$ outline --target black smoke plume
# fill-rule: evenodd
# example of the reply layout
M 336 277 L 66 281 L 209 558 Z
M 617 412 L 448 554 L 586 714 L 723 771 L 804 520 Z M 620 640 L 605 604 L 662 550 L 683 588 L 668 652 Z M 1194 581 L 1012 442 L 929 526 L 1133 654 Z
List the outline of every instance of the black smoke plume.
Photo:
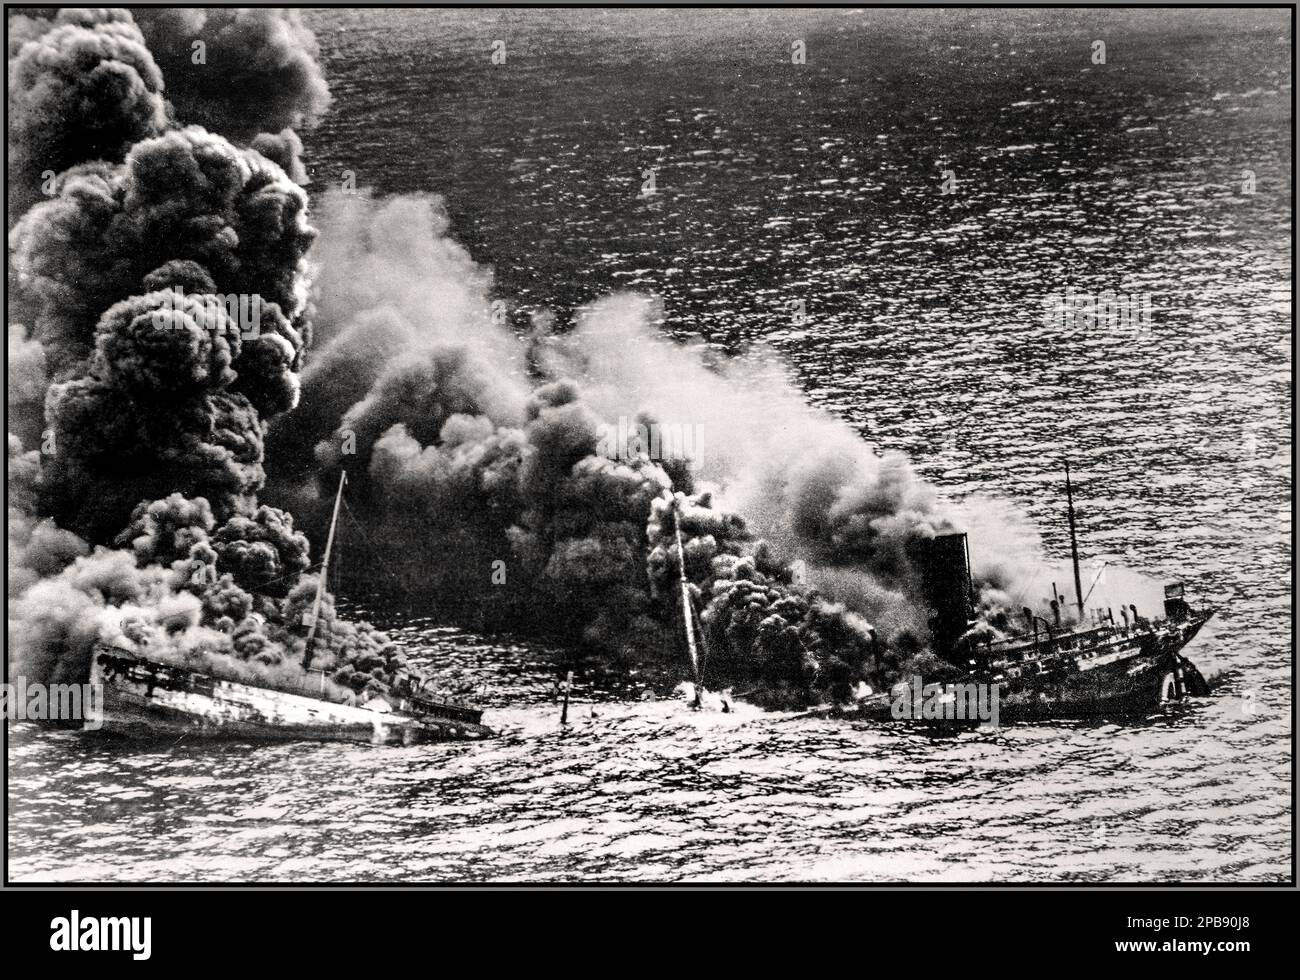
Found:
M 46 180 L 76 164 L 92 161 L 119 162 L 132 145 L 165 130 L 168 120 L 161 73 L 129 12 L 104 8 L 65 8 L 44 17 L 33 7 L 33 16 L 18 14 L 9 17 L 8 79 L 9 83 L 8 205 L 10 222 L 41 196 Z
M 319 529 L 340 469 L 346 469 L 372 558 L 446 615 L 517 629 L 552 632 L 607 656 L 685 664 L 675 531 L 680 520 L 688 577 L 717 678 L 762 690 L 773 703 L 800 699 L 813 690 L 842 696 L 859 684 L 879 685 L 908 665 L 937 666 L 926 650 L 929 626 L 914 557 L 925 539 L 978 521 L 1011 532 L 1003 514 L 982 505 L 947 506 L 900 455 L 879 456 L 843 423 L 809 409 L 770 356 L 713 364 L 701 348 L 675 344 L 657 334 L 654 303 L 638 297 L 614 297 L 581 312 L 572 331 L 557 336 L 540 324 L 521 338 L 486 272 L 450 239 L 441 203 L 427 195 L 377 201 L 364 194 L 329 194 L 319 202 L 314 348 L 302 374 L 302 410 L 279 418 L 268 433 L 268 495 Z M 620 417 L 635 427 L 691 426 L 705 436 L 695 458 L 667 457 L 636 441 L 613 445 Z M 1017 596 L 1026 560 L 1005 555 L 976 569 L 984 595 Z M 806 564 L 808 583 L 796 582 L 795 558 Z
M 221 133 L 243 143 L 263 133 L 289 132 L 314 126 L 328 109 L 331 95 L 319 63 L 319 48 L 313 32 L 304 24 L 300 10 L 268 8 L 188 8 L 132 7 L 132 14 L 166 80 L 166 92 L 177 119 Z
M 308 542 L 289 514 L 259 502 L 268 420 L 295 408 L 310 331 L 306 254 L 314 238 L 297 160 L 302 144 L 287 125 L 312 121 L 328 102 L 311 37 L 296 14 L 272 11 L 151 12 L 143 23 L 155 43 L 172 31 L 197 30 L 227 69 L 240 47 L 240 88 L 215 98 L 205 88 L 216 77 L 181 68 L 171 38 L 161 49 L 177 85 L 170 89 L 130 12 L 110 9 L 31 10 L 10 18 L 11 141 L 8 488 L 9 645 L 14 668 L 37 681 L 84 679 L 95 642 L 121 642 L 200 669 L 273 684 L 300 676 L 307 613 L 317 592 Z M 342 621 L 326 595 L 313 662 L 332 674 L 337 697 L 374 697 L 404 677 L 407 665 L 395 644 L 369 626 Z M 212 126 L 238 120 L 234 142 L 177 117 L 201 105 Z M 259 116 L 240 101 L 270 92 Z

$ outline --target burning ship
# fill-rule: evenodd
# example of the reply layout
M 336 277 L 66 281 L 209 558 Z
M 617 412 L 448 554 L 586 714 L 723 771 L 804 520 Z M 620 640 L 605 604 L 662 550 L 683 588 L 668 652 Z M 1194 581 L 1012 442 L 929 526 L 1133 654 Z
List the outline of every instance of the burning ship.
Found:
M 100 643 L 94 650 L 90 679 L 102 692 L 102 730 L 140 738 L 188 735 L 265 741 L 318 740 L 407 745 L 435 741 L 483 739 L 496 734 L 481 723 L 481 708 L 437 699 L 426 692 L 427 681 L 412 673 L 389 692 L 358 704 L 350 695 L 339 696 L 321 673 L 318 686 L 310 680 L 313 647 L 346 476 L 341 475 L 302 659 L 303 681 L 272 684 L 222 678 L 136 651 Z
M 1074 615 L 1067 618 L 1065 599 L 1051 583 L 1050 620 L 1026 606 L 1017 617 L 1002 611 L 991 618 L 978 615 L 966 533 L 942 533 L 919 544 L 914 552 L 921 591 L 930 607 L 931 650 L 942 664 L 930 683 L 898 676 L 897 668 L 883 677 L 890 690 L 873 692 L 864 680 L 819 678 L 820 666 L 797 662 L 776 680 L 736 674 L 727 677 L 759 684 L 735 697 L 769 708 L 884 722 L 894 720 L 984 720 L 978 701 L 988 706 L 996 690 L 998 719 L 1117 717 L 1148 714 L 1162 705 L 1209 693 L 1209 686 L 1195 665 L 1181 653 L 1213 615 L 1213 609 L 1195 610 L 1186 602 L 1182 583 L 1165 585 L 1163 616 L 1144 617 L 1134 604 L 1120 607 L 1118 623 L 1112 608 L 1088 608 L 1081 578 L 1072 485 L 1066 463 L 1065 486 L 1076 601 Z M 679 507 L 673 506 L 684 635 L 693 679 L 683 687 L 695 709 L 703 706 L 704 666 L 709 659 L 706 623 L 692 598 L 685 562 Z M 730 687 L 714 700 L 730 710 Z M 882 652 L 877 648 L 873 658 L 879 666 Z
M 1066 464 L 1066 492 L 1075 594 L 1075 619 L 1063 623 L 1064 599 L 1052 584 L 1051 621 L 1027 608 L 1016 618 L 1001 614 L 990 623 L 976 622 L 967 538 L 963 532 L 937 536 L 929 543 L 923 567 L 924 587 L 932 605 L 931 625 L 934 651 L 951 665 L 956 675 L 943 681 L 944 696 L 951 702 L 954 692 L 998 688 L 1001 718 L 1019 720 L 1144 715 L 1168 703 L 1210 693 L 1208 685 L 1196 666 L 1181 653 L 1215 612 L 1211 609 L 1195 610 L 1186 602 L 1182 583 L 1165 585 L 1163 616 L 1147 618 L 1133 604 L 1121 608 L 1118 623 L 1111 607 L 1088 610 L 1081 580 L 1072 487 Z M 897 718 L 894 708 L 901 691 L 869 695 L 852 705 L 831 709 L 839 715 L 877 720 Z

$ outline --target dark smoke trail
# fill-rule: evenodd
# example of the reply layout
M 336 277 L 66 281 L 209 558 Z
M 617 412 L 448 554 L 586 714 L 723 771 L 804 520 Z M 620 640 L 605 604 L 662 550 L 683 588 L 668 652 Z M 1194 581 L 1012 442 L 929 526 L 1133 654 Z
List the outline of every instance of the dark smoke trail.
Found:
M 45 174 L 58 174 L 74 165 L 90 161 L 119 162 L 134 143 L 165 130 L 167 117 L 162 75 L 127 11 L 102 8 L 64 8 L 51 17 L 12 15 L 9 20 L 8 76 L 9 80 L 8 213 L 11 221 L 41 196 Z
M 166 80 L 166 93 L 177 119 L 222 133 L 235 141 L 248 141 L 263 133 L 290 132 L 316 125 L 332 99 L 319 63 L 319 49 L 313 32 L 305 25 L 299 10 L 266 8 L 182 8 L 132 7 L 132 14 Z
M 845 424 L 808 408 L 770 356 L 709 365 L 699 349 L 673 343 L 656 334 L 653 304 L 634 296 L 613 297 L 582 312 L 572 332 L 554 336 L 541 329 L 521 340 L 494 308 L 491 279 L 450 239 L 440 203 L 428 197 L 374 201 L 365 195 L 333 194 L 321 201 L 315 326 L 318 346 L 303 373 L 303 410 L 277 420 L 268 437 L 271 495 L 318 526 L 339 468 L 348 468 L 356 502 L 384 559 L 441 611 L 512 628 L 557 631 L 606 655 L 682 663 L 675 548 L 665 501 L 680 493 L 687 563 L 720 676 L 740 684 L 761 684 L 777 700 L 814 688 L 841 694 L 857 683 L 880 684 L 905 663 L 927 663 L 927 618 L 913 555 L 928 537 L 978 521 L 1009 530 L 1015 525 L 990 508 L 946 506 L 899 455 L 879 457 Z M 620 416 L 634 426 L 683 425 L 706 435 L 695 458 L 650 458 L 647 445 L 610 446 Z M 1009 554 L 978 570 L 985 596 L 1013 583 L 1028 562 Z M 790 561 L 801 557 L 826 598 L 795 583 Z

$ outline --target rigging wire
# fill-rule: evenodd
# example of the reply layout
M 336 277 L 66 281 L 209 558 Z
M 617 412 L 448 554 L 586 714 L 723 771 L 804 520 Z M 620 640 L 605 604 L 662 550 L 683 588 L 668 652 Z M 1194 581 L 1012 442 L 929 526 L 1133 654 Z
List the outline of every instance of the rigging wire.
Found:
M 1099 581 L 1101 576 L 1105 569 L 1110 563 L 1109 561 L 1103 563 L 1101 567 L 1098 571 L 1091 584 L 1087 593 L 1084 597 L 1083 603 L 1086 606 L 1087 601 Z

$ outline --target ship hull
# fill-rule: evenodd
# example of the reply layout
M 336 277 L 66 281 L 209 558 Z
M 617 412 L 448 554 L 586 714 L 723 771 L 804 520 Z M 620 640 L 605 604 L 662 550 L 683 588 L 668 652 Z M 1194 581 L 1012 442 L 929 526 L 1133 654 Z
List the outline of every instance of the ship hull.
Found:
M 467 721 L 423 718 L 395 712 L 333 702 L 300 694 L 218 679 L 182 668 L 115 654 L 98 653 L 93 662 L 91 679 L 102 692 L 102 716 L 98 728 L 110 734 L 139 739 L 191 737 L 253 741 L 336 741 L 397 745 L 487 738 L 494 734 L 488 727 Z
M 1037 719 L 1045 717 L 1085 717 L 1148 714 L 1169 703 L 1208 693 L 1208 686 L 1195 666 L 1179 651 L 1198 634 L 1203 618 L 1150 630 L 1117 631 L 1114 639 L 1086 650 L 1066 653 L 1039 663 L 1030 662 L 1020 667 L 978 672 L 984 680 L 1001 682 L 1001 707 L 1010 719 Z
M 1119 718 L 1150 715 L 1170 704 L 1209 693 L 1209 686 L 1193 663 L 1179 652 L 1196 635 L 1208 616 L 1147 630 L 1116 630 L 1109 641 L 1074 650 L 1056 650 L 1051 656 L 1025 658 L 1014 663 L 1000 663 L 972 671 L 948 683 L 955 688 L 981 684 L 987 691 L 997 684 L 997 723 L 1060 719 Z M 830 713 L 854 719 L 879 722 L 902 721 L 945 724 L 981 724 L 992 719 L 976 717 L 957 717 L 959 700 L 951 698 L 937 700 L 939 717 L 925 717 L 918 708 L 924 702 L 917 691 L 897 689 L 894 693 L 873 695 L 854 705 L 834 708 Z

